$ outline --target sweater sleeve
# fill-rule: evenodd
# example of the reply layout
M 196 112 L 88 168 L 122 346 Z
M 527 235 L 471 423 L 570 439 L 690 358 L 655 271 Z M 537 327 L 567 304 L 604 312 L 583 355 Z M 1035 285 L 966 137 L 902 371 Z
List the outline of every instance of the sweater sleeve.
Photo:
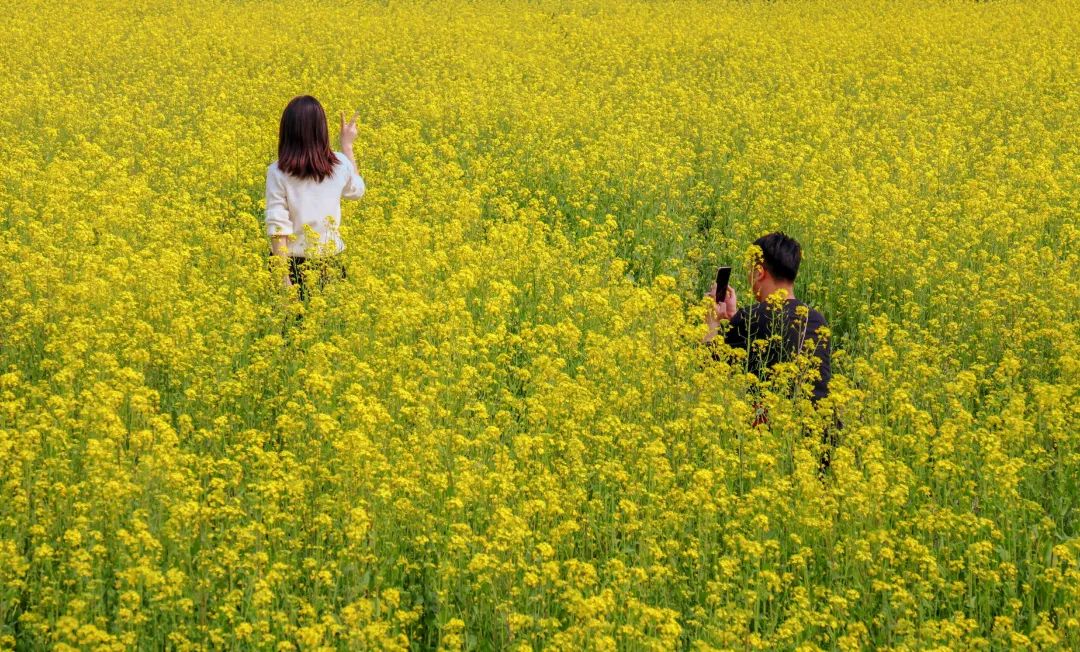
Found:
M 731 319 L 729 328 L 725 334 L 724 339 L 727 345 L 733 349 L 747 349 L 751 336 L 751 322 L 755 316 L 752 308 L 740 308 Z
M 290 217 L 285 189 L 280 175 L 272 164 L 267 170 L 265 198 L 266 208 L 265 219 L 267 236 L 284 235 L 293 235 L 294 231 Z
M 748 315 L 748 308 L 739 308 L 730 321 L 727 329 L 722 338 L 713 338 L 713 343 L 723 340 L 726 345 L 732 349 L 746 349 L 748 344 L 749 329 L 747 321 Z M 719 360 L 723 358 L 716 345 L 710 347 L 711 355 L 714 360 Z
M 348 172 L 348 177 L 342 191 L 342 196 L 344 199 L 355 200 L 360 199 L 364 194 L 366 190 L 365 182 L 353 166 L 350 160 L 342 155 L 344 161 Z

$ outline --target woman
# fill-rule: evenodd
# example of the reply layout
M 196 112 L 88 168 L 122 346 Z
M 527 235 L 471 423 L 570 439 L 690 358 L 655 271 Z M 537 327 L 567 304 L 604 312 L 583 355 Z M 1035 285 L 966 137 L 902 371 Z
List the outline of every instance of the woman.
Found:
M 365 183 L 357 172 L 352 145 L 357 135 L 356 113 L 347 124 L 343 112 L 341 116 L 340 151 L 330 150 L 326 113 L 318 100 L 309 95 L 294 97 L 285 108 L 279 126 L 278 159 L 268 166 L 266 182 L 266 228 L 271 247 L 271 263 L 275 256 L 288 259 L 288 274 L 282 274 L 285 286 L 298 285 L 301 301 L 306 299 L 304 272 L 309 268 L 317 268 L 320 286 L 324 283 L 331 267 L 344 279 L 345 269 L 339 254 L 345 246 L 338 231 L 341 217 L 340 199 L 359 199 L 365 192 Z

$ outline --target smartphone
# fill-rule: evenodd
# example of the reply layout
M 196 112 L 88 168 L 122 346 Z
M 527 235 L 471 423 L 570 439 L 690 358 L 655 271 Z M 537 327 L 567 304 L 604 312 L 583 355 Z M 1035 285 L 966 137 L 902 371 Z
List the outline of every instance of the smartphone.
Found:
M 715 299 L 718 303 L 722 303 L 726 298 L 726 294 L 730 279 L 732 267 L 728 266 L 722 266 L 718 268 L 716 279 L 716 292 Z

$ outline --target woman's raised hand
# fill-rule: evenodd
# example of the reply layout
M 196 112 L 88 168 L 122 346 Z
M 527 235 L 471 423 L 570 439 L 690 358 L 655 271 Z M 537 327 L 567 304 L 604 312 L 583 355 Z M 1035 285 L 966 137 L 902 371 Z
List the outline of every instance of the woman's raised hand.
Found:
M 341 121 L 340 139 L 342 151 L 351 150 L 354 142 L 357 136 L 358 130 L 356 122 L 358 114 L 358 111 L 354 113 L 350 121 L 346 122 L 345 117 L 345 113 L 343 110 L 340 115 Z

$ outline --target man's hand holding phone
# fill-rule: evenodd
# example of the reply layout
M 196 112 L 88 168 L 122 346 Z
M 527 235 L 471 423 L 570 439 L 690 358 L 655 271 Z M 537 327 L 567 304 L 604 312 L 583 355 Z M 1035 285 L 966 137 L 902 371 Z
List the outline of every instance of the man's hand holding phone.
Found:
M 728 320 L 732 319 L 737 311 L 737 298 L 734 290 L 730 285 L 726 287 L 726 295 L 723 301 L 716 302 L 716 309 L 719 319 L 724 320 Z M 715 285 L 714 292 L 715 294 Z
M 730 285 L 726 287 L 726 294 L 723 301 L 717 302 L 716 297 L 716 283 L 713 284 L 705 297 L 710 300 L 710 307 L 706 313 L 706 318 L 708 330 L 704 338 L 705 343 L 711 341 L 717 334 L 722 321 L 728 321 L 733 318 L 737 310 L 737 300 L 736 293 Z

